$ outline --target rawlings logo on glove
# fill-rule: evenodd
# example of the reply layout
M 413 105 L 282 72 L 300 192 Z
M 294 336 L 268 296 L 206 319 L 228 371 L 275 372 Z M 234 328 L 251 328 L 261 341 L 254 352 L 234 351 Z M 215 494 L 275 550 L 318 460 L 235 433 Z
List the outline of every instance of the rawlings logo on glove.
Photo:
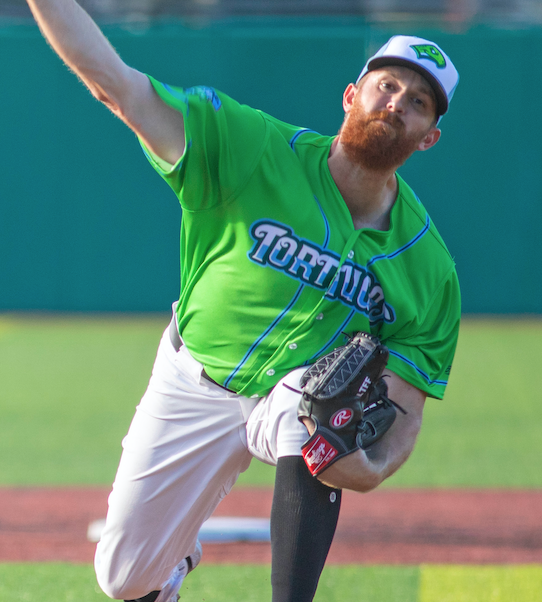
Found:
M 353 409 L 348 408 L 343 408 L 335 413 L 330 419 L 329 423 L 331 427 L 337 429 L 345 427 L 352 419 L 354 415 Z

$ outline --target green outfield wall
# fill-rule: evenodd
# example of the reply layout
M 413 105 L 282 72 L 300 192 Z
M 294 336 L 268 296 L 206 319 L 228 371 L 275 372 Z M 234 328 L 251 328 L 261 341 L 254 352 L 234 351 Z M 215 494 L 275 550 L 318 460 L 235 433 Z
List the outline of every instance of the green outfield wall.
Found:
M 356 78 L 367 56 L 395 32 L 428 36 L 442 45 L 457 65 L 461 79 L 451 111 L 442 121 L 443 137 L 435 149 L 417 154 L 401 172 L 427 207 L 457 262 L 466 313 L 542 313 L 542 285 L 538 276 L 542 255 L 542 198 L 541 99 L 542 29 L 506 30 L 484 26 L 458 29 L 420 27 L 413 23 L 390 27 L 353 19 L 305 19 L 241 19 L 216 22 L 196 21 L 104 26 L 110 40 L 127 62 L 161 80 L 180 85 L 208 84 L 282 119 L 328 134 L 336 133 L 342 120 L 341 97 L 344 87 Z M 0 311 L 21 310 L 83 311 L 166 311 L 178 293 L 178 237 L 180 210 L 174 196 L 147 163 L 133 134 L 92 97 L 51 51 L 33 24 L 0 26 L 1 89 L 0 100 Z

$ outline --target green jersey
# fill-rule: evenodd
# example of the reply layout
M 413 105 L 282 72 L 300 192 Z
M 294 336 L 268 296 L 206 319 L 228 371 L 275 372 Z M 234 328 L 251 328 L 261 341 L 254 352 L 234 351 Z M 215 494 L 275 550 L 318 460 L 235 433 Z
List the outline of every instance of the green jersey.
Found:
M 166 164 L 145 149 L 148 159 L 177 195 L 182 208 L 181 237 L 181 292 L 177 308 L 179 330 L 188 349 L 216 382 L 247 397 L 265 396 L 278 381 L 294 368 L 306 365 L 345 342 L 345 335 L 362 330 L 376 335 L 390 348 L 389 368 L 410 383 L 437 399 L 443 396 L 456 345 L 460 314 L 459 289 L 453 260 L 419 199 L 398 175 L 398 196 L 392 209 L 389 230 L 355 229 L 348 209 L 331 176 L 327 162 L 333 138 L 284 123 L 260 111 L 244 106 L 209 87 L 175 88 L 150 79 L 161 99 L 184 114 L 186 151 L 174 166 Z

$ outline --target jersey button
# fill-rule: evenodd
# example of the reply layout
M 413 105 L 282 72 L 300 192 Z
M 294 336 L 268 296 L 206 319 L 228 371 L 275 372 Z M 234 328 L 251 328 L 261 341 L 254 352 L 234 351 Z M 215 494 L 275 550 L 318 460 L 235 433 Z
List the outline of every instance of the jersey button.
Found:
M 293 350 L 297 349 L 297 345 L 296 343 L 292 343 L 290 344 L 289 345 L 289 349 Z
M 319 313 L 316 317 L 315 319 L 318 320 L 322 320 L 324 318 L 324 314 L 323 313 Z
M 348 259 L 353 259 L 354 255 L 354 251 L 352 249 L 348 254 Z
M 266 374 L 269 376 L 273 376 L 275 374 L 275 370 L 274 369 L 271 369 L 267 370 Z

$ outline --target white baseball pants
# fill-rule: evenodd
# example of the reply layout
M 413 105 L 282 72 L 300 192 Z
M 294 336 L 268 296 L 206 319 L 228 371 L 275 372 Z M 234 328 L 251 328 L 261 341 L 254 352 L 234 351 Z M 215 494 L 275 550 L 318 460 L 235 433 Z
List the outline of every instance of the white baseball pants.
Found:
M 202 365 L 192 357 L 185 346 L 175 351 L 166 328 L 161 341 L 148 388 L 137 409 L 128 433 L 123 442 L 123 452 L 111 494 L 105 528 L 96 550 L 95 566 L 98 583 L 108 596 L 118 599 L 134 599 L 161 588 L 179 562 L 194 552 L 200 527 L 230 490 L 241 472 L 248 468 L 252 455 L 269 464 L 276 464 L 278 457 L 301 454 L 300 447 L 308 437 L 306 429 L 296 418 L 299 395 L 279 383 L 268 397 L 253 400 L 230 392 L 202 377 Z M 298 387 L 304 367 L 282 379 L 294 388 Z

